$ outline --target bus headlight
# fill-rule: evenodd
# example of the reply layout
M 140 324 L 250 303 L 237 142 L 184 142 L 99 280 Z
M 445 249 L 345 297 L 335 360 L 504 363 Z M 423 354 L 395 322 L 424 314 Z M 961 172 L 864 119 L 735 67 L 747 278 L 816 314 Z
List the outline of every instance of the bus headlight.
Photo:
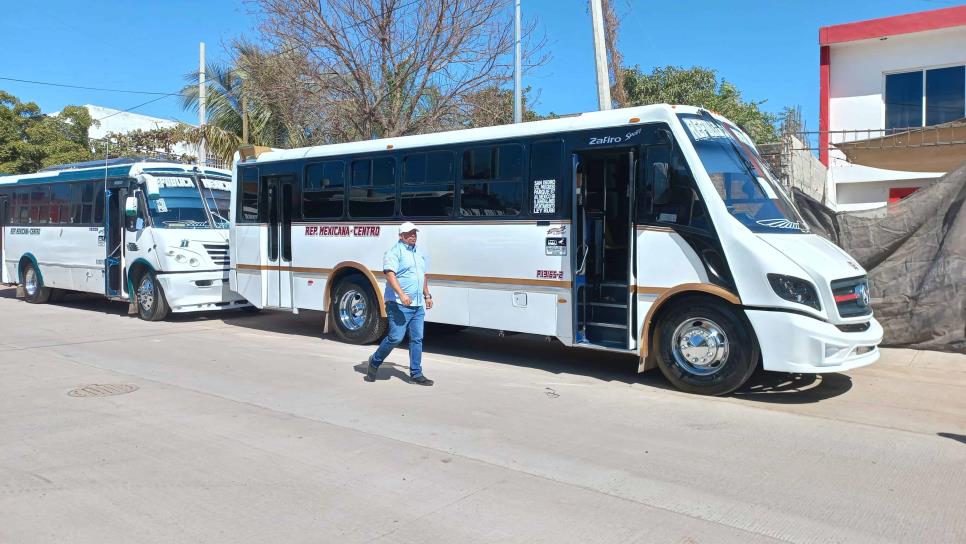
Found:
M 193 267 L 197 267 L 200 263 L 199 259 L 192 257 L 189 262 L 189 264 Z
M 767 277 L 775 293 L 783 299 L 805 305 L 821 311 L 821 307 L 816 289 L 812 283 L 806 280 L 796 277 L 777 274 L 767 274 Z
M 183 254 L 182 253 L 178 253 L 175 257 L 175 261 L 178 263 L 184 263 L 187 261 L 187 257 Z

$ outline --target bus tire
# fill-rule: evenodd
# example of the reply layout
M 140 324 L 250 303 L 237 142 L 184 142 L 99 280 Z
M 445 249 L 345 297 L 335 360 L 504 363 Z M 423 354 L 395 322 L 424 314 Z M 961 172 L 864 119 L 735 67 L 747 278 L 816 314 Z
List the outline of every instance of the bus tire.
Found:
M 166 301 L 162 286 L 157 280 L 156 274 L 150 270 L 145 270 L 137 279 L 135 286 L 134 300 L 136 305 L 139 318 L 146 321 L 160 321 L 165 319 L 170 312 L 170 308 Z
M 330 304 L 332 324 L 334 332 L 342 341 L 355 344 L 369 344 L 381 339 L 387 329 L 387 320 L 380 315 L 377 298 L 369 282 L 358 276 L 350 276 L 340 280 L 333 290 Z
M 759 357 L 759 349 L 750 326 L 737 309 L 726 304 L 699 299 L 696 303 L 678 306 L 667 313 L 660 319 L 655 339 L 656 357 L 659 368 L 664 375 L 676 388 L 689 393 L 718 396 L 729 393 L 743 385 L 756 370 Z
M 30 260 L 26 260 L 22 273 L 22 284 L 24 287 L 24 300 L 33 304 L 40 304 L 47 303 L 50 299 L 52 292 L 51 288 L 45 287 L 39 271 L 34 263 Z

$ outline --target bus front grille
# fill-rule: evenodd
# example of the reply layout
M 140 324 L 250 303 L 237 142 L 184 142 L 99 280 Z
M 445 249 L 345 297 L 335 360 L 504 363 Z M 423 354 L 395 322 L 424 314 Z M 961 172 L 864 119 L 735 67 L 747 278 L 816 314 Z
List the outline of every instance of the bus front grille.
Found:
M 219 244 L 213 243 L 209 244 L 203 244 L 214 264 L 225 267 L 229 267 L 230 263 L 229 261 L 228 244 Z

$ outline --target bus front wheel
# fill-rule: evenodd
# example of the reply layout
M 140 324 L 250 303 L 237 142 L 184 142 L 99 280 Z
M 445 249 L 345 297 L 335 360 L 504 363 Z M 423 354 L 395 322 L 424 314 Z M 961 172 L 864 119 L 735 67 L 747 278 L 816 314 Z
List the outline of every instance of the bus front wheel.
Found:
M 44 286 L 42 278 L 36 266 L 33 262 L 27 261 L 23 270 L 23 276 L 24 298 L 27 302 L 35 304 L 41 304 L 49 301 L 52 293 L 51 289 Z
M 745 383 L 755 371 L 759 356 L 759 351 L 751 329 L 738 310 L 725 304 L 702 300 L 692 304 L 682 305 L 670 311 L 660 320 L 656 336 L 657 360 L 660 370 L 675 387 L 686 392 L 707 395 L 723 395 L 733 391 Z
M 137 308 L 139 318 L 146 321 L 159 321 L 165 319 L 169 313 L 170 309 L 167 303 L 161 286 L 157 279 L 155 273 L 149 270 L 140 275 L 138 279 L 135 294 L 135 301 Z
M 339 338 L 346 342 L 356 344 L 368 344 L 379 340 L 383 335 L 387 327 L 387 321 L 381 317 L 376 296 L 368 282 L 357 276 L 351 276 L 340 280 L 333 290 L 330 305 L 330 311 L 334 331 Z

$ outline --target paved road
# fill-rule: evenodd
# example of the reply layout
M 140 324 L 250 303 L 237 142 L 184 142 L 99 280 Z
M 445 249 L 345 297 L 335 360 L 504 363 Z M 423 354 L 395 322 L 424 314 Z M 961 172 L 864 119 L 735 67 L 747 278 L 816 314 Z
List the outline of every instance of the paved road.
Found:
M 126 306 L 89 298 L 36 307 L 14 299 L 11 288 L 0 293 L 0 543 L 318 542 L 322 543 L 605 542 L 966 542 L 966 356 L 887 349 L 880 364 L 845 375 L 818 377 L 759 374 L 750 386 L 728 398 L 699 398 L 671 390 L 658 372 L 638 376 L 627 358 L 564 348 L 522 336 L 504 338 L 480 330 L 428 338 L 425 368 L 438 385 L 427 389 L 405 383 L 406 354 L 396 352 L 377 383 L 364 383 L 360 371 L 370 348 L 345 345 L 319 335 L 319 314 L 214 315 L 149 324 L 126 315 Z M 107 397 L 73 397 L 67 392 L 86 384 L 133 384 L 139 390 Z

